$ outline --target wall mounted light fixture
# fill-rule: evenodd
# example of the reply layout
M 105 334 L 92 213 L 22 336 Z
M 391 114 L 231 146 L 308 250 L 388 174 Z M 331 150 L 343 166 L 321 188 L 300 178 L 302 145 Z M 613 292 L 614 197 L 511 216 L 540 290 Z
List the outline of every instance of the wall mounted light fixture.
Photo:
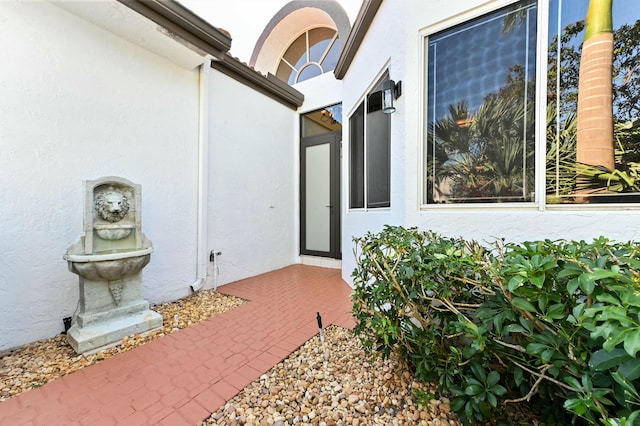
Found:
M 398 98 L 401 94 L 401 80 L 397 84 L 392 80 L 387 80 L 382 83 L 383 107 L 383 113 L 390 114 L 396 111 L 394 104 L 394 100 Z

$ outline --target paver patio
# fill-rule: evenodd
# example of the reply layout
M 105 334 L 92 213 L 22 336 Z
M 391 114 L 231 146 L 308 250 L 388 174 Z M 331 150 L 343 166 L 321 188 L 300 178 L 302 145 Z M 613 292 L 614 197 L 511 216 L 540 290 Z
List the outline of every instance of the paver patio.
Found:
M 219 287 L 219 292 L 246 299 L 250 302 L 228 312 L 73 373 L 0 403 L 0 425 L 172 425 L 194 425 L 206 418 L 242 389 L 289 355 L 318 332 L 316 313 L 321 312 L 324 327 L 331 324 L 353 329 L 354 322 L 350 312 L 350 288 L 341 278 L 339 270 L 299 265 L 292 266 Z

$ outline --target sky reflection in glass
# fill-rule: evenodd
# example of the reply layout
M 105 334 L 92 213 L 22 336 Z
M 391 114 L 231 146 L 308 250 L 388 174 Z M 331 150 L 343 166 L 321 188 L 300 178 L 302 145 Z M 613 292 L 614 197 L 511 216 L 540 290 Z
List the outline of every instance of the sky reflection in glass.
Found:
M 529 78 L 535 75 L 536 26 L 535 5 L 518 3 L 518 7 L 500 10 L 451 29 L 429 36 L 429 105 L 434 109 L 429 113 L 431 120 L 438 120 L 448 114 L 448 106 L 466 100 L 471 111 L 477 110 L 483 103 L 486 96 L 499 90 L 504 84 L 510 68 L 517 64 L 526 67 Z M 507 32 L 503 32 L 506 16 L 516 14 L 525 18 L 518 21 L 517 27 Z

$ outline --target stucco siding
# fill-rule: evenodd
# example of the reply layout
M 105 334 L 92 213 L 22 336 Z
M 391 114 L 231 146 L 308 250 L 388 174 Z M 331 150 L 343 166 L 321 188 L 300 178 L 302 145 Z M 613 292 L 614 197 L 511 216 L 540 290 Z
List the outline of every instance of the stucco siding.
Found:
M 209 248 L 223 253 L 218 259 L 219 276 L 210 275 L 207 285 L 223 285 L 233 281 L 280 268 L 294 263 L 296 255 L 298 181 L 296 148 L 298 137 L 298 115 L 285 106 L 256 92 L 219 72 L 214 71 L 211 75 L 210 122 L 210 171 L 208 203 L 209 207 Z
M 353 238 L 360 236 L 369 231 L 380 231 L 385 224 L 401 224 L 405 222 L 406 176 L 405 144 L 407 128 L 405 122 L 407 115 L 413 113 L 407 107 L 408 94 L 416 91 L 415 86 L 407 85 L 405 78 L 406 67 L 405 48 L 405 2 L 384 1 L 381 6 L 354 59 L 343 81 L 343 106 L 344 124 L 343 131 L 342 174 L 343 189 L 342 193 L 343 217 L 342 240 L 342 276 L 347 282 L 351 281 L 351 273 L 355 267 L 354 246 Z M 396 101 L 397 111 L 391 115 L 391 175 L 390 208 L 373 209 L 366 211 L 349 209 L 349 117 L 362 101 L 365 95 L 381 76 L 387 68 L 390 78 L 397 82 L 402 80 L 403 94 Z M 415 160 L 415 154 L 408 158 Z
M 0 350 L 57 334 L 62 330 L 62 318 L 74 314 L 78 300 L 78 277 L 67 270 L 63 256 L 68 246 L 77 241 L 83 231 L 83 180 L 112 175 L 120 176 L 142 185 L 142 229 L 154 245 L 151 262 L 143 271 L 143 296 L 153 304 L 188 295 L 188 287 L 195 278 L 195 252 L 197 185 L 198 99 L 198 71 L 181 68 L 49 3 L 41 2 L 1 2 L 0 7 L 0 50 L 4 58 L 0 70 L 0 168 L 0 301 Z

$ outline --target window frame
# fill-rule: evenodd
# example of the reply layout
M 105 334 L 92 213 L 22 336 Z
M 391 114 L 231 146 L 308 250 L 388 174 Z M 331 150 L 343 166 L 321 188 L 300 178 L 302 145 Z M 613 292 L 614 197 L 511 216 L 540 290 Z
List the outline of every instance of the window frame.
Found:
M 535 196 L 532 201 L 519 203 L 475 203 L 427 204 L 427 173 L 426 164 L 427 154 L 425 149 L 427 125 L 428 73 L 428 41 L 430 35 L 451 28 L 518 2 L 518 0 L 497 0 L 473 9 L 462 11 L 454 16 L 434 23 L 423 28 L 418 33 L 419 58 L 421 64 L 419 81 L 421 98 L 419 104 L 419 123 L 418 152 L 419 158 L 417 166 L 418 185 L 417 204 L 419 211 L 448 210 L 470 211 L 475 210 L 488 210 L 499 211 L 510 210 L 533 211 L 587 211 L 600 210 L 615 211 L 640 209 L 640 203 L 626 202 L 596 203 L 551 203 L 547 201 L 546 182 L 548 171 L 546 167 L 547 145 L 547 131 L 546 120 L 548 107 L 546 90 L 539 90 L 548 86 L 547 61 L 549 37 L 550 2 L 537 0 L 537 10 L 536 60 L 535 127 L 534 156 L 535 160 L 534 185 Z
M 342 43 L 339 36 L 338 30 L 329 26 L 318 26 L 306 29 L 293 39 L 280 56 L 275 71 L 275 75 L 282 81 L 288 84 L 293 85 L 322 75 L 332 71 L 326 62 L 336 43 Z M 311 44 L 311 33 L 321 31 L 333 32 L 332 37 L 319 41 L 322 42 L 327 40 L 328 44 L 322 52 L 321 56 L 316 60 L 311 58 L 311 50 L 319 43 Z M 296 63 L 291 63 L 287 56 L 300 39 L 300 47 L 304 47 Z M 320 72 L 318 75 L 301 79 L 302 72 L 311 68 L 317 68 Z M 298 66 L 298 62 L 305 57 L 305 61 Z M 286 81 L 283 77 L 286 70 L 287 76 Z
M 578 210 L 598 210 L 609 211 L 636 210 L 640 209 L 640 202 L 629 201 L 623 202 L 594 202 L 582 203 L 578 202 L 562 203 L 553 203 L 547 202 L 546 198 L 549 194 L 546 193 L 546 182 L 548 170 L 543 166 L 545 174 L 541 183 L 545 196 L 542 201 L 545 210 L 559 211 Z M 545 1 L 544 4 L 546 14 L 545 17 L 547 25 L 545 26 L 543 50 L 546 60 L 548 51 L 549 31 L 551 11 L 550 5 L 551 1 Z M 561 193 L 560 197 L 579 197 L 579 192 L 570 195 Z M 640 192 L 625 194 L 636 199 L 640 196 Z M 546 70 L 543 83 L 546 88 L 548 83 Z M 561 32 L 562 22 L 557 22 L 558 26 L 557 29 L 559 35 Z M 543 128 L 541 137 L 546 138 L 546 128 Z M 546 114 L 547 101 L 546 96 L 543 96 Z M 542 152 L 542 158 L 546 160 L 547 151 Z M 602 194 L 606 196 L 615 196 L 615 194 Z M 615 24 L 615 16 L 614 19 L 614 32 L 616 31 Z M 548 63 L 545 60 L 545 71 Z M 613 62 L 617 61 L 614 55 Z M 624 199 L 623 195 L 618 199 Z M 597 195 L 592 199 L 597 199 Z M 630 23 L 626 21 L 625 25 Z M 614 133 L 614 140 L 616 136 Z M 615 2 L 613 6 L 615 8 Z
M 373 83 L 368 86 L 364 94 L 356 101 L 345 122 L 349 124 L 344 128 L 348 130 L 348 154 L 347 163 L 348 167 L 347 198 L 348 211 L 359 212 L 389 210 L 391 206 L 391 170 L 392 166 L 391 155 L 391 114 L 386 114 L 379 110 L 386 118 L 388 130 L 386 143 L 388 148 L 387 153 L 388 176 L 387 183 L 387 196 L 388 200 L 382 205 L 369 205 L 368 194 L 368 161 L 367 136 L 368 128 L 367 124 L 368 108 L 368 101 L 369 97 L 377 92 L 376 88 L 381 89 L 382 83 L 390 78 L 388 67 L 385 67 L 383 72 L 377 75 Z M 352 178 L 354 153 L 352 147 L 353 137 L 352 118 L 361 108 L 364 112 L 362 126 L 363 152 L 361 153 L 363 165 L 362 188 L 360 188 L 363 194 L 363 207 L 352 207 L 353 180 Z
M 545 184 L 544 180 L 545 152 L 540 155 L 540 151 L 546 151 L 546 145 L 544 137 L 546 129 L 545 123 L 546 111 L 546 93 L 536 90 L 535 99 L 534 156 L 534 182 L 533 189 L 535 193 L 532 201 L 511 202 L 427 203 L 427 154 L 426 150 L 428 123 L 426 115 L 428 108 L 429 54 L 429 36 L 458 26 L 508 6 L 518 3 L 521 0 L 503 0 L 490 3 L 461 13 L 423 28 L 419 33 L 420 65 L 420 89 L 421 97 L 420 101 L 419 118 L 420 122 L 418 174 L 419 183 L 418 187 L 419 195 L 418 203 L 420 210 L 514 210 L 540 210 L 544 208 L 544 198 Z M 545 1 L 536 0 L 538 26 L 537 24 L 536 46 L 535 81 L 537 87 L 546 87 L 546 39 L 548 28 L 539 22 L 548 22 L 548 6 Z

